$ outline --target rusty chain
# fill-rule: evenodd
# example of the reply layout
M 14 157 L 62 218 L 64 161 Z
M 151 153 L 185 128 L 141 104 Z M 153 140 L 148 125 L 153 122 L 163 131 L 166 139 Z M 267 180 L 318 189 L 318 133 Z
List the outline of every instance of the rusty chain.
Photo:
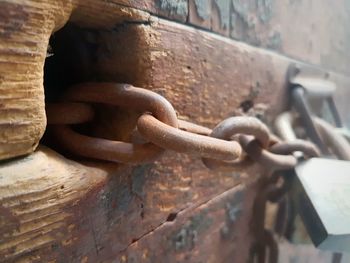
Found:
M 264 189 L 257 198 L 254 211 L 255 217 L 264 219 L 255 227 L 257 239 L 255 246 L 255 256 L 259 262 L 265 262 L 267 249 L 269 253 L 269 262 L 277 262 L 278 252 L 277 244 L 272 233 L 265 229 L 264 222 L 267 201 L 278 202 L 285 194 L 289 187 L 289 181 L 285 179 L 280 187 L 276 183 L 279 177 L 278 171 L 288 170 L 294 168 L 299 160 L 292 154 L 297 151 L 304 153 L 307 157 L 314 157 L 319 155 L 319 151 L 315 145 L 307 141 L 297 140 L 290 142 L 281 141 L 269 131 L 266 125 L 256 118 L 244 116 L 230 117 L 218 124 L 213 130 L 193 123 L 178 119 L 173 106 L 162 96 L 152 91 L 125 84 L 103 83 L 87 83 L 71 87 L 64 95 L 61 102 L 47 105 L 48 124 L 54 127 L 52 131 L 54 138 L 63 148 L 76 155 L 101 160 L 125 163 L 139 163 L 152 162 L 166 150 L 194 154 L 201 157 L 203 162 L 208 168 L 218 170 L 227 170 L 244 169 L 256 162 L 265 168 L 270 176 L 266 179 Z M 116 141 L 93 137 L 80 133 L 72 126 L 92 121 L 95 117 L 94 104 L 107 104 L 140 112 L 135 128 L 136 132 L 141 138 L 141 142 L 132 142 Z
M 264 124 L 256 118 L 242 116 L 229 118 L 220 123 L 212 131 L 208 128 L 178 119 L 175 111 L 171 104 L 162 96 L 152 91 L 125 84 L 103 83 L 87 83 L 74 86 L 65 92 L 61 102 L 47 105 L 48 124 L 56 126 L 53 130 L 55 138 L 64 148 L 73 153 L 80 156 L 103 160 L 127 163 L 137 163 L 152 162 L 165 150 L 195 154 L 202 157 L 205 164 L 214 169 L 228 166 L 232 168 L 246 165 L 252 161 L 277 169 L 288 169 L 294 167 L 297 161 L 291 153 L 299 149 L 307 154 L 316 151 L 314 146 L 308 142 L 300 141 L 296 143 L 277 142 Z M 97 103 L 107 104 L 142 112 L 136 123 L 137 132 L 144 138 L 144 143 L 123 142 L 91 137 L 77 132 L 70 125 L 80 124 L 90 121 L 94 118 L 93 104 Z

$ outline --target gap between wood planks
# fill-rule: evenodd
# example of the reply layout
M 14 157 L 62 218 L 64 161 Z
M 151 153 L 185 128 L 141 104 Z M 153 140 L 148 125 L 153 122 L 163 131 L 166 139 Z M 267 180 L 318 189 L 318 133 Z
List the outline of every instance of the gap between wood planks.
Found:
M 228 189 L 213 197 L 212 198 L 199 203 L 188 206 L 181 209 L 176 212 L 170 213 L 165 221 L 162 222 L 157 226 L 138 237 L 133 239 L 132 242 L 123 249 L 118 252 L 118 254 L 120 254 L 124 253 L 135 243 L 143 239 L 148 237 L 151 234 L 164 226 L 174 224 L 178 216 L 184 214 L 189 210 L 194 210 L 203 206 L 205 206 L 212 202 L 218 201 L 219 200 L 223 198 L 227 195 L 232 191 L 239 188 L 242 188 L 243 184 L 239 183 L 233 187 Z

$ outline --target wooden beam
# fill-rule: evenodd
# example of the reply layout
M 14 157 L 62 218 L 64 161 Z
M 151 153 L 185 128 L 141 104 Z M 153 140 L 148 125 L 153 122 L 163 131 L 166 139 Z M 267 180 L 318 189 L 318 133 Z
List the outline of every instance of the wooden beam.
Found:
M 93 262 L 106 260 L 117 256 L 134 242 L 149 233 L 180 212 L 190 207 L 195 207 L 207 202 L 214 197 L 234 187 L 242 181 L 240 176 L 247 176 L 246 173 L 232 173 L 220 174 L 211 172 L 203 167 L 200 160 L 186 155 L 175 155 L 170 152 L 154 164 L 133 167 L 109 164 L 99 164 L 87 163 L 83 165 L 68 160 L 44 147 L 26 158 L 2 164 L 0 170 L 0 255 L 2 262 L 33 262 L 37 261 L 74 262 L 80 261 Z M 250 207 L 254 193 L 249 190 L 243 199 L 248 201 L 239 204 L 247 219 L 250 215 Z M 227 200 L 223 199 L 220 206 L 225 207 Z M 224 217 L 220 217 L 218 221 L 225 221 Z M 209 215 L 215 216 L 214 212 Z
M 0 57 L 2 65 L 0 72 L 1 78 L 0 88 L 6 96 L 1 99 L 2 108 L 0 110 L 1 125 L 0 142 L 0 159 L 5 159 L 30 153 L 35 149 L 45 129 L 46 121 L 44 109 L 43 78 L 43 67 L 51 34 L 63 26 L 69 19 L 80 26 L 112 31 L 124 24 L 134 23 L 150 25 L 154 19 L 149 14 L 153 14 L 197 26 L 261 47 L 270 49 L 294 58 L 341 72 L 348 72 L 349 53 L 346 48 L 350 42 L 348 27 L 349 21 L 347 0 L 337 1 L 330 9 L 327 1 L 286 1 L 249 1 L 245 2 L 224 0 L 192 1 L 157 0 L 136 1 L 126 0 L 113 0 L 105 1 L 91 0 L 87 1 L 77 0 L 72 1 L 62 0 L 51 3 L 42 0 L 25 2 L 17 0 L 0 3 L 4 19 L 0 21 L 1 36 Z M 302 28 L 295 25 L 295 21 L 302 21 Z
M 232 0 L 189 0 L 189 18 L 188 23 L 255 46 L 276 51 L 289 57 L 333 70 L 348 73 L 349 69 L 346 62 L 350 59 L 346 48 L 350 43 L 350 32 L 347 26 L 350 21 L 349 15 L 350 9 L 346 0 L 338 1 L 330 8 L 327 0 L 309 0 L 291 1 L 286 0 L 276 1 L 264 1 L 248 0 L 244 1 Z
M 1 17 L 0 22 L 0 64 L 0 89 L 1 93 L 0 104 L 0 160 L 26 154 L 32 152 L 36 147 L 45 130 L 46 121 L 44 108 L 43 69 L 49 38 L 53 30 L 57 29 L 64 24 L 68 17 L 72 4 L 68 3 L 62 7 L 59 0 L 52 3 L 47 3 L 47 1 L 28 1 L 24 3 L 23 1 L 2 1 L 0 4 L 0 13 Z
M 48 150 L 43 149 L 26 158 L 7 163 L 2 163 L 0 181 L 1 188 L 0 253 L 8 261 L 48 261 L 54 259 L 58 262 L 100 260 L 119 255 L 137 239 L 141 243 L 142 237 L 164 223 L 170 216 L 190 207 L 195 207 L 236 186 L 242 182 L 253 181 L 261 174 L 253 170 L 223 174 L 214 173 L 207 170 L 198 158 L 169 152 L 154 164 L 133 167 L 108 164 L 77 165 Z M 250 114 L 261 116 L 269 121 L 286 106 L 287 92 L 285 85 L 285 73 L 291 59 L 215 35 L 175 23 L 149 16 L 149 23 L 126 23 L 111 30 L 93 30 L 89 31 L 97 40 L 97 61 L 91 61 L 88 67 L 90 75 L 101 80 L 123 81 L 154 90 L 167 97 L 179 112 L 180 116 L 212 127 L 224 118 L 232 115 L 237 110 L 245 109 L 244 103 L 251 105 Z M 331 78 L 335 80 L 346 95 L 349 79 L 332 73 Z M 250 207 L 242 209 L 248 211 Z
M 216 35 L 162 19 L 152 18 L 150 24 L 146 25 L 129 24 L 112 32 L 97 32 L 96 37 L 101 44 L 101 50 L 107 49 L 109 54 L 97 52 L 97 61 L 91 62 L 92 74 L 100 78 L 129 83 L 151 89 L 165 96 L 175 107 L 181 117 L 212 127 L 216 125 L 217 120 L 223 119 L 247 107 L 244 105 L 251 105 L 251 114 L 261 117 L 270 123 L 279 112 L 288 107 L 288 91 L 286 85 L 286 76 L 289 64 L 298 62 L 289 58 Z M 330 77 L 338 86 L 340 108 L 346 118 L 349 105 L 341 101 L 350 92 L 347 88 L 350 82 L 350 78 L 331 72 Z
M 154 262 L 159 262 L 160 258 L 163 262 L 206 262 L 210 263 L 231 262 L 248 262 L 250 245 L 254 242 L 251 235 L 251 225 L 249 222 L 252 214 L 253 202 L 255 195 L 255 189 L 251 186 L 247 188 L 238 186 L 221 194 L 209 201 L 194 208 L 189 208 L 179 213 L 156 229 L 133 243 L 124 251 L 118 256 L 119 262 L 128 262 L 132 261 L 149 263 Z

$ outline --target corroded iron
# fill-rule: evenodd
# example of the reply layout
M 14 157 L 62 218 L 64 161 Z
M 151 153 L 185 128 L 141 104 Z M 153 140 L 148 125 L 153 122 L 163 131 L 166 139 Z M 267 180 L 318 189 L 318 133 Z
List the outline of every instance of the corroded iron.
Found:
M 286 207 L 280 206 L 279 211 L 278 229 L 280 233 L 290 236 L 291 230 L 290 226 L 292 225 L 295 218 L 295 210 L 300 215 L 307 231 L 315 246 L 322 249 L 340 252 L 345 251 L 348 247 L 348 239 L 349 228 L 347 228 L 346 220 L 347 206 L 341 206 L 338 204 L 346 203 L 347 176 L 349 167 L 347 162 L 331 159 L 312 158 L 312 159 L 301 162 L 294 169 L 289 171 L 289 175 L 283 177 L 285 186 L 292 189 L 289 196 L 292 201 L 287 204 L 292 212 L 289 216 Z M 308 113 L 306 115 L 320 138 L 323 144 L 331 154 L 341 159 L 349 160 L 350 154 L 350 146 L 345 138 L 338 132 L 336 128 L 327 122 Z M 296 138 L 293 127 L 297 122 L 297 117 L 290 112 L 284 112 L 276 120 L 277 131 L 286 139 Z M 314 145 L 310 144 L 307 148 L 303 149 L 307 145 L 303 144 L 299 146 L 294 145 L 294 149 L 303 150 L 303 154 L 309 157 L 319 157 L 321 153 L 312 149 Z M 287 153 L 291 151 L 288 148 L 293 141 L 285 142 L 280 145 L 272 146 L 269 150 L 281 153 Z M 284 213 L 287 220 L 286 228 L 284 230 L 281 222 L 281 217 Z M 274 195 L 281 196 L 284 187 L 281 187 L 281 193 L 276 192 L 272 194 L 270 200 L 276 200 Z M 333 259 L 339 258 L 339 253 L 333 253 Z M 317 94 L 313 96 L 328 96 L 328 94 Z M 310 131 L 306 133 L 310 137 Z M 314 184 L 316 178 L 317 185 Z M 294 143 L 299 141 L 294 140 Z
M 178 126 L 176 114 L 171 104 L 165 98 L 154 92 L 124 84 L 102 83 L 88 83 L 75 86 L 69 89 L 64 95 L 64 99 L 73 102 L 105 103 L 117 106 L 120 106 L 144 112 L 150 112 L 166 124 L 176 127 Z M 134 144 L 132 143 L 95 138 L 80 134 L 67 125 L 57 125 L 53 131 L 56 139 L 59 144 L 71 152 L 80 156 L 91 158 L 118 162 L 135 163 L 140 163 L 153 161 L 156 158 L 165 150 L 151 143 Z
M 151 115 L 147 114 L 143 114 L 138 120 L 137 125 L 139 131 L 143 137 L 161 147 L 169 150 L 173 150 L 177 152 L 182 152 L 196 154 L 200 155 L 200 156 L 223 160 L 234 160 L 241 156 L 241 147 L 236 141 L 228 141 L 184 131 L 179 129 L 174 128 L 161 122 Z
M 202 157 L 205 165 L 210 168 L 227 170 L 244 169 L 255 163 L 260 164 L 269 175 L 263 178 L 264 186 L 263 190 L 257 197 L 254 208 L 255 217 L 261 220 L 254 227 L 256 238 L 254 256 L 259 262 L 265 262 L 267 254 L 270 262 L 277 262 L 278 256 L 278 250 L 276 242 L 272 233 L 265 229 L 266 202 L 279 202 L 286 194 L 290 187 L 291 176 L 280 176 L 276 171 L 287 170 L 295 167 L 299 159 L 293 155 L 295 151 L 300 151 L 309 157 L 318 156 L 320 151 L 313 144 L 300 140 L 284 142 L 270 132 L 266 125 L 256 118 L 244 116 L 228 118 L 217 125 L 213 130 L 183 120 L 179 121 L 171 104 L 163 97 L 151 91 L 124 84 L 100 83 L 88 83 L 73 87 L 66 92 L 63 99 L 68 102 L 53 104 L 47 107 L 49 123 L 54 125 L 53 133 L 61 146 L 78 155 L 96 159 L 127 163 L 141 163 L 153 161 L 165 150 L 194 154 Z M 134 110 L 140 114 L 137 120 L 135 129 L 131 133 L 138 136 L 138 143 L 133 143 L 96 138 L 81 134 L 71 128 L 68 124 L 78 124 L 91 121 L 95 115 L 92 106 L 86 103 L 100 103 Z M 281 185 L 276 182 L 282 177 L 283 181 Z
M 230 140 L 234 135 L 241 134 L 251 135 L 255 137 L 263 147 L 267 147 L 269 143 L 270 137 L 270 133 L 266 125 L 261 122 L 257 118 L 245 116 L 237 116 L 235 117 L 227 118 L 216 126 L 213 130 L 210 136 L 227 140 Z
M 316 157 L 320 156 L 320 152 L 316 145 L 308 141 L 297 139 L 296 140 L 279 142 L 272 145 L 269 149 L 270 152 L 281 155 L 285 155 L 292 154 L 297 151 L 299 151 L 311 158 L 312 157 Z
M 210 135 L 212 137 L 228 140 L 230 140 L 235 136 L 242 134 L 247 134 L 252 135 L 259 140 L 259 144 L 263 145 L 264 147 L 268 146 L 270 137 L 268 128 L 260 121 L 256 118 L 250 117 L 236 116 L 238 117 L 232 117 L 225 120 L 220 123 L 215 127 Z M 244 168 L 244 164 L 248 165 L 251 163 L 247 161 L 245 157 L 238 161 L 228 163 L 223 161 L 212 160 L 212 158 L 203 158 L 203 162 L 207 167 L 212 168 L 219 168 L 224 167 L 233 169 L 236 168 Z
M 132 163 L 142 163 L 154 161 L 162 152 L 164 150 L 151 143 L 135 144 L 118 141 L 114 141 L 82 135 L 75 131 L 67 125 L 58 125 L 52 130 L 55 136 L 60 145 L 76 155 L 101 160 L 106 160 L 115 162 Z
M 252 159 L 256 162 L 269 169 L 274 170 L 285 170 L 293 168 L 297 164 L 297 160 L 294 156 L 290 155 L 281 155 L 272 153 L 267 150 L 262 148 L 259 142 L 252 136 L 240 135 L 239 137 L 239 141 L 242 146 L 244 150 L 249 156 Z
M 239 135 L 238 140 L 247 154 L 247 157 L 267 168 L 273 170 L 285 170 L 293 168 L 297 163 L 297 158 L 290 154 L 297 150 L 305 151 L 311 155 L 316 155 L 317 149 L 311 144 L 300 140 L 295 142 L 283 145 L 275 136 L 272 136 L 267 127 L 262 122 L 255 118 L 249 117 L 232 117 L 225 120 L 216 126 L 210 136 L 229 140 L 233 137 Z M 243 164 L 250 165 L 246 158 L 242 158 L 242 160 L 237 162 L 226 163 L 222 161 L 214 161 L 207 158 L 202 161 L 210 168 L 218 168 L 216 167 L 227 169 L 241 168 Z M 275 148 L 275 153 L 269 150 L 270 145 Z M 278 153 L 282 150 L 289 150 L 285 153 Z
M 179 119 L 178 121 L 179 127 L 179 129 L 189 132 L 197 134 L 209 136 L 212 131 L 212 130 L 206 127 L 199 125 L 195 124 L 191 122 Z
M 92 106 L 88 104 L 84 103 L 68 102 L 63 102 L 59 103 L 48 103 L 46 106 L 46 111 L 48 122 L 48 124 L 78 124 L 90 121 L 94 118 L 95 114 Z
M 103 103 L 143 112 L 150 112 L 159 120 L 169 125 L 178 128 L 178 122 L 176 113 L 172 105 L 162 96 L 156 93 L 146 89 L 138 88 L 128 84 L 108 83 L 84 83 L 71 87 L 64 95 L 63 99 L 69 101 L 95 103 Z
M 63 96 L 64 103 L 52 104 L 47 107 L 49 123 L 55 125 L 53 132 L 58 143 L 64 148 L 77 155 L 91 158 L 118 162 L 133 163 L 151 162 L 162 153 L 164 149 L 199 155 L 209 168 L 222 167 L 229 169 L 237 169 L 246 167 L 254 161 L 273 170 L 289 169 L 296 165 L 297 159 L 290 154 L 293 150 L 311 151 L 310 155 L 314 154 L 307 143 L 300 142 L 292 144 L 284 145 L 276 137 L 271 134 L 265 124 L 255 118 L 243 116 L 228 118 L 217 125 L 212 131 L 208 128 L 185 121 L 178 121 L 174 108 L 165 98 L 151 91 L 126 84 L 102 83 L 87 83 L 71 87 Z M 92 120 L 94 113 L 92 107 L 85 103 L 102 103 L 134 110 L 141 113 L 136 125 L 137 133 L 141 135 L 138 143 L 133 143 L 96 138 L 81 134 L 71 128 L 68 124 L 77 124 Z M 242 147 L 247 155 L 242 155 Z M 271 147 L 271 151 L 267 148 Z

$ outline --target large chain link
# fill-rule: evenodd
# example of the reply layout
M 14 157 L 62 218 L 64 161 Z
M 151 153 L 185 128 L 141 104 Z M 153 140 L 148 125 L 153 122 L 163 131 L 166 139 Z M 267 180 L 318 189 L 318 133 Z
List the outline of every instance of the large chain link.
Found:
M 312 144 L 302 141 L 293 144 L 276 141 L 266 126 L 258 118 L 239 116 L 229 118 L 220 123 L 212 130 L 189 122 L 178 120 L 174 108 L 164 97 L 152 91 L 125 84 L 103 83 L 87 83 L 74 86 L 67 90 L 62 98 L 63 102 L 47 105 L 48 124 L 55 126 L 53 132 L 56 139 L 65 149 L 77 155 L 96 159 L 127 163 L 141 163 L 154 161 L 165 150 L 194 154 L 202 157 L 205 164 L 211 168 L 218 169 L 228 166 L 232 169 L 250 163 L 248 159 L 274 169 L 288 169 L 294 167 L 297 161 L 291 153 L 296 150 L 300 150 L 308 154 L 317 151 Z M 69 125 L 80 124 L 90 121 L 94 118 L 93 103 L 101 103 L 131 109 L 142 113 L 138 119 L 136 127 L 138 132 L 146 142 L 138 143 L 115 141 L 87 136 L 77 132 Z M 289 151 L 278 152 L 281 147 Z
M 208 168 L 218 170 L 233 170 L 246 168 L 254 163 L 258 163 L 265 168 L 267 176 L 264 181 L 264 189 L 257 197 L 254 210 L 254 217 L 263 219 L 255 226 L 257 239 L 254 246 L 255 255 L 259 262 L 265 262 L 267 249 L 270 262 L 277 262 L 278 252 L 277 245 L 272 233 L 265 228 L 265 213 L 267 201 L 278 202 L 285 194 L 289 187 L 289 178 L 284 178 L 281 186 L 275 184 L 280 177 L 278 171 L 287 170 L 296 166 L 298 160 L 292 153 L 299 151 L 310 157 L 319 156 L 319 151 L 315 145 L 307 141 L 299 140 L 284 143 L 271 133 L 265 124 L 255 117 L 239 116 L 227 118 L 216 126 L 213 130 L 193 123 L 178 119 L 173 106 L 162 96 L 152 91 L 125 84 L 101 83 L 88 83 L 74 86 L 69 89 L 62 98 L 62 102 L 47 105 L 48 124 L 54 127 L 52 131 L 56 141 L 65 149 L 76 155 L 95 159 L 126 163 L 139 163 L 152 162 L 162 154 L 164 150 L 172 150 L 178 152 L 193 154 L 202 157 L 203 162 Z M 95 103 L 112 105 L 140 112 L 135 129 L 142 142 L 129 142 L 115 141 L 93 137 L 78 133 L 71 125 L 75 125 L 92 121 L 95 116 L 94 107 Z

